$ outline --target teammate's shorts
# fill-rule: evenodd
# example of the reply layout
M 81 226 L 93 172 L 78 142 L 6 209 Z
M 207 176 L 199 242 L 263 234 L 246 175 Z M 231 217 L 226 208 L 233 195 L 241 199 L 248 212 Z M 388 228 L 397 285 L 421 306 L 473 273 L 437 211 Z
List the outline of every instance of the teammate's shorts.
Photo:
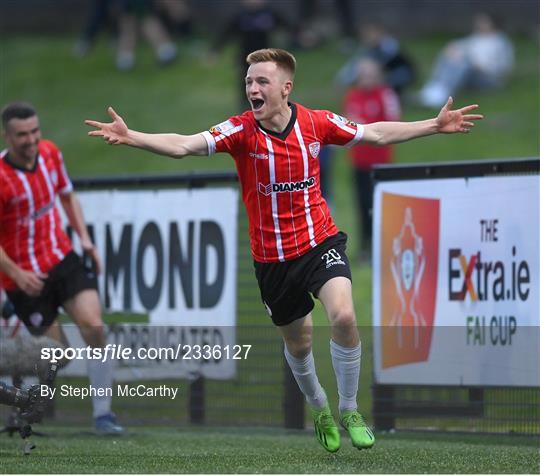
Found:
M 267 263 L 254 262 L 256 275 L 263 302 L 274 324 L 280 326 L 289 324 L 295 320 L 305 316 L 314 308 L 314 302 L 310 294 L 317 298 L 320 289 L 326 282 L 335 277 L 346 277 L 351 281 L 351 272 L 349 262 L 345 252 L 346 250 L 347 234 L 340 232 L 326 239 L 326 240 L 297 259 L 283 262 Z
M 54 321 L 58 315 L 59 309 L 65 302 L 85 289 L 97 289 L 97 277 L 94 269 L 90 266 L 85 264 L 80 256 L 71 250 L 62 261 L 49 271 L 41 294 L 37 297 L 29 296 L 21 290 L 7 291 L 8 296 L 14 307 L 16 315 L 26 326 L 31 333 L 35 335 L 43 334 Z

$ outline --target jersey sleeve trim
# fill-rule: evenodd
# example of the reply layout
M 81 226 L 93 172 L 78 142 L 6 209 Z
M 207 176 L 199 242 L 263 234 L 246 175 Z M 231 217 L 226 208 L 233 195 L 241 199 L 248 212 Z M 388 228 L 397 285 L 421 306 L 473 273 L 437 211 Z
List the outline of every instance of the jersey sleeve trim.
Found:
M 66 195 L 72 192 L 73 191 L 73 187 L 71 183 L 70 181 L 70 183 L 60 190 L 59 193 L 61 195 Z
M 233 121 L 230 119 L 213 127 L 208 131 L 204 131 L 203 134 L 208 146 L 208 155 L 212 155 L 217 152 L 230 152 L 235 147 L 238 137 L 234 138 L 232 136 L 244 130 L 244 124 L 242 123 L 235 125 Z M 224 140 L 229 138 L 229 140 Z
M 332 113 L 331 115 L 327 115 L 328 120 L 338 127 L 339 128 L 347 132 L 352 135 L 357 133 L 357 130 L 356 130 L 352 127 L 344 122 L 346 119 L 340 117 L 335 114 Z
M 210 156 L 215 154 L 216 152 L 216 141 L 214 137 L 211 133 L 207 131 L 203 131 L 202 134 L 203 136 L 206 141 L 208 148 L 208 155 Z
M 362 138 L 364 134 L 364 126 L 360 124 L 356 124 L 357 128 L 355 135 L 353 139 L 347 143 L 345 145 L 346 148 L 350 148 L 358 144 Z

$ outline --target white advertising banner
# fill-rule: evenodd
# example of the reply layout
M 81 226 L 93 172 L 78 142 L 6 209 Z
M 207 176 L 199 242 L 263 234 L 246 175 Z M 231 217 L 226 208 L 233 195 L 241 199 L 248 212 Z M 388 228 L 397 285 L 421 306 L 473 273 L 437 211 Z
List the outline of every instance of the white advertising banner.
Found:
M 540 176 L 517 176 L 380 182 L 376 185 L 374 199 L 373 274 L 373 312 L 375 376 L 379 384 L 397 384 L 515 386 L 540 386 L 540 290 L 539 281 L 540 255 Z
M 105 311 L 149 315 L 148 322 L 143 324 L 120 323 L 108 328 L 108 342 L 117 349 L 130 347 L 135 351 L 141 348 L 172 349 L 157 357 L 120 359 L 115 375 L 117 379 L 178 377 L 197 374 L 212 378 L 228 379 L 235 376 L 235 361 L 227 356 L 232 353 L 235 342 L 238 190 L 232 188 L 184 190 L 78 191 L 86 222 L 103 262 L 103 271 L 98 279 L 101 298 Z M 63 375 L 86 375 L 84 361 L 72 361 L 63 371 Z M 75 326 L 66 326 L 71 347 L 85 346 Z M 207 352 L 199 357 L 198 350 Z

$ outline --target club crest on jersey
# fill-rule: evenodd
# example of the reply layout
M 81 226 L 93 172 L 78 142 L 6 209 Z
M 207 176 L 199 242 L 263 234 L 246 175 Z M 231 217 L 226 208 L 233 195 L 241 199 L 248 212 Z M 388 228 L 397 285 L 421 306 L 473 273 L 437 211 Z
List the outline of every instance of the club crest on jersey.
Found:
M 211 134 L 212 133 L 224 133 L 234 128 L 235 127 L 233 123 L 229 120 L 228 120 L 214 126 L 210 129 Z
M 320 152 L 321 145 L 320 142 L 316 141 L 309 144 L 308 146 L 310 153 L 313 158 L 317 158 Z
M 283 182 L 266 184 L 259 183 L 259 192 L 266 196 L 270 195 L 274 193 L 293 192 L 300 191 L 310 188 L 315 185 L 315 177 L 309 177 L 308 179 L 300 181 L 294 182 Z

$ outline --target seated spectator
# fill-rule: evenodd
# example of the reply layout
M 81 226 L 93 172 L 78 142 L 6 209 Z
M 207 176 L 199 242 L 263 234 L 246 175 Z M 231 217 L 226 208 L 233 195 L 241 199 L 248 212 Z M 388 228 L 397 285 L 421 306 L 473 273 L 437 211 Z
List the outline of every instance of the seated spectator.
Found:
M 118 47 L 116 63 L 118 71 L 129 71 L 135 66 L 135 51 L 137 42 L 138 30 L 140 29 L 143 35 L 153 48 L 160 65 L 167 65 L 173 62 L 177 56 L 177 49 L 163 23 L 157 15 L 155 3 L 151 0 L 119 0 L 121 9 L 118 26 Z
M 357 80 L 358 64 L 363 58 L 370 58 L 378 62 L 383 68 L 385 83 L 393 89 L 397 94 L 401 95 L 404 89 L 412 83 L 415 79 L 415 69 L 413 63 L 406 54 L 402 51 L 398 40 L 387 32 L 381 25 L 373 23 L 364 25 L 360 28 L 361 42 L 361 47 L 359 51 L 338 73 L 335 81 L 342 86 L 349 87 L 355 84 Z
M 235 39 L 238 44 L 236 58 L 238 78 L 238 86 L 239 112 L 251 108 L 250 104 L 246 97 L 245 84 L 245 71 L 246 57 L 253 51 L 270 47 L 273 33 L 279 28 L 288 29 L 289 25 L 285 19 L 272 8 L 266 0 L 242 0 L 238 6 L 235 13 L 225 24 L 212 43 L 211 50 L 208 60 L 209 65 L 213 65 L 218 55 L 228 43 Z
M 73 49 L 73 53 L 76 57 L 81 58 L 86 57 L 95 44 L 97 37 L 101 30 L 107 27 L 116 36 L 117 33 L 118 7 L 116 0 L 93 0 L 90 5 L 90 9 L 81 35 Z
M 499 30 L 493 18 L 486 13 L 475 15 L 473 33 L 466 37 L 452 42 L 445 47 L 436 61 L 431 77 L 419 93 L 418 99 L 421 104 L 427 107 L 439 108 L 446 102 L 449 96 L 454 94 L 461 88 L 491 89 L 501 86 L 511 71 L 514 63 L 514 56 L 513 47 L 507 36 Z

